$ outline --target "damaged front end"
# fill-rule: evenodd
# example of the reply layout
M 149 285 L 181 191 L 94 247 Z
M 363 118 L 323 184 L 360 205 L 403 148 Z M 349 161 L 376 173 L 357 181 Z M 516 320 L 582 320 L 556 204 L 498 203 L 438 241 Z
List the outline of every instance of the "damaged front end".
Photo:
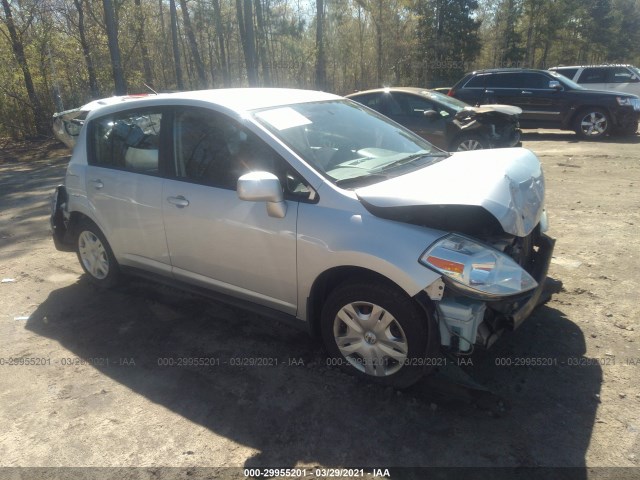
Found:
M 365 207 L 376 216 L 447 232 L 426 249 L 418 260 L 423 265 L 440 274 L 440 278 L 423 290 L 435 307 L 442 346 L 455 353 L 468 353 L 477 345 L 489 348 L 503 331 L 516 329 L 540 302 L 555 241 L 544 234 L 549 225 L 544 207 L 544 179 L 540 163 L 533 153 L 524 149 L 484 151 L 472 153 L 456 153 L 446 160 L 421 171 L 357 190 L 358 197 Z M 403 196 L 391 195 L 392 191 L 403 191 Z
M 523 111 L 518 107 L 506 105 L 484 105 L 480 107 L 468 106 L 458 112 L 455 116 L 453 122 L 459 127 L 461 131 L 471 131 L 475 129 L 482 130 L 489 141 L 491 148 L 512 147 L 521 146 L 521 131 L 519 127 L 519 116 Z
M 489 348 L 504 331 L 516 329 L 540 303 L 545 287 L 546 276 L 551 259 L 555 241 L 541 232 L 539 226 L 526 237 L 507 236 L 488 245 L 483 245 L 473 239 L 456 234 L 449 235 L 428 249 L 421 258 L 421 262 L 442 274 L 441 279 L 424 290 L 435 303 L 441 338 L 441 344 L 455 353 L 467 353 L 476 345 Z

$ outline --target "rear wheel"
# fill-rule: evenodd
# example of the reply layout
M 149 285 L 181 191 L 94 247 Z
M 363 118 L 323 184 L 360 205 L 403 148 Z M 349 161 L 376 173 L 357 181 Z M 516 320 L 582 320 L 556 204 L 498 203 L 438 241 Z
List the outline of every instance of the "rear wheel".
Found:
M 376 382 L 401 388 L 406 387 L 418 381 L 434 362 L 437 351 L 435 323 L 403 291 L 379 281 L 371 283 L 345 283 L 336 288 L 329 296 L 322 311 L 321 328 L 323 340 L 333 363 L 350 373 Z
M 603 109 L 597 108 L 587 108 L 578 113 L 574 121 L 574 129 L 579 136 L 585 139 L 598 139 L 603 137 L 609 133 L 611 129 L 611 122 L 607 113 Z
M 77 227 L 76 248 L 77 256 L 84 271 L 88 276 L 89 280 L 96 285 L 103 287 L 112 287 L 117 283 L 119 272 L 118 264 L 106 239 L 98 227 L 92 222 L 88 221 L 84 221 Z

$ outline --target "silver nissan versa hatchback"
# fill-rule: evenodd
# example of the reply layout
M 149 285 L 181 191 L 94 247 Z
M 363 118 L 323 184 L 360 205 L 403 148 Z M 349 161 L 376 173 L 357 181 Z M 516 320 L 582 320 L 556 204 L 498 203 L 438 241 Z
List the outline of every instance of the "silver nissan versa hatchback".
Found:
M 332 362 L 355 374 L 397 387 L 409 386 L 435 365 L 443 352 L 470 353 L 475 346 L 489 347 L 503 331 L 518 327 L 539 302 L 554 243 L 545 233 L 544 181 L 540 163 L 532 152 L 520 148 L 446 154 L 400 125 L 353 101 L 322 92 L 281 89 L 223 89 L 126 99 L 92 110 L 81 128 L 63 184 L 56 189 L 51 218 L 54 243 L 61 250 L 75 251 L 88 278 L 98 286 L 112 287 L 122 273 L 140 273 L 246 307 L 281 320 L 290 320 L 322 338 Z

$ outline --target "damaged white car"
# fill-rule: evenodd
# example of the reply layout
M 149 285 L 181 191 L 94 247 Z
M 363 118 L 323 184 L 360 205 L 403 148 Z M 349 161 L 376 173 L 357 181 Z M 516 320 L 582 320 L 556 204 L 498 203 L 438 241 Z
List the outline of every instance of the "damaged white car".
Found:
M 327 93 L 282 89 L 231 89 L 160 95 L 100 107 L 89 114 L 79 134 L 63 187 L 56 189 L 51 218 L 54 242 L 59 249 L 75 250 L 87 277 L 98 285 L 113 286 L 121 273 L 139 273 L 220 299 L 302 327 L 322 338 L 332 362 L 355 374 L 394 386 L 409 386 L 435 365 L 443 350 L 467 354 L 476 346 L 489 347 L 503 331 L 517 328 L 538 303 L 555 242 L 545 235 L 544 181 L 540 163 L 532 152 L 519 148 L 448 154 L 380 115 L 352 101 Z

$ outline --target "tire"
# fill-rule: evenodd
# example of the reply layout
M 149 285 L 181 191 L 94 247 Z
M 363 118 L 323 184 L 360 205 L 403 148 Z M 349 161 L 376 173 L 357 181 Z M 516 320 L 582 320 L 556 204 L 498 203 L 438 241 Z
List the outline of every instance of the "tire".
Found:
M 637 133 L 638 129 L 638 122 L 634 122 L 624 126 L 618 129 L 614 133 L 621 136 L 633 136 Z
M 611 121 L 607 112 L 603 109 L 592 107 L 594 108 L 587 108 L 579 111 L 574 120 L 574 129 L 578 136 L 584 139 L 599 139 L 610 133 L 611 129 Z
M 488 142 L 484 139 L 476 135 L 470 134 L 468 135 L 463 135 L 457 138 L 452 142 L 451 146 L 450 151 L 454 152 L 457 151 L 469 151 L 476 150 L 485 149 L 489 148 Z
M 321 323 L 321 334 L 332 363 L 339 366 L 348 373 L 379 383 L 399 388 L 405 388 L 417 382 L 432 366 L 439 347 L 435 322 L 399 288 L 379 281 L 369 282 L 345 282 L 331 292 L 322 310 Z
M 80 263 L 88 279 L 94 284 L 103 288 L 109 288 L 116 285 L 119 277 L 119 267 L 111 248 L 103 234 L 97 226 L 91 221 L 85 220 L 77 227 L 75 239 L 76 251 Z

